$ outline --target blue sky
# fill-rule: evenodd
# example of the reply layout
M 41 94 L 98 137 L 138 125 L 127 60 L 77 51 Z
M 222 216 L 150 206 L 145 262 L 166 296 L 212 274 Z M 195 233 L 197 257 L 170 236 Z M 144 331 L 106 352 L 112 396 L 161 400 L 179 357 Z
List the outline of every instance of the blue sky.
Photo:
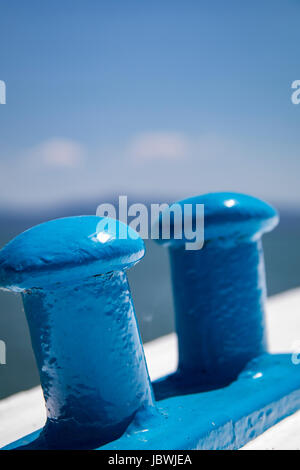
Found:
M 291 83 L 300 77 L 300 0 L 257 0 L 251 1 L 147 0 L 2 0 L 0 9 L 0 79 L 7 83 L 7 105 L 0 105 L 0 206 L 32 207 L 76 201 L 80 199 L 99 198 L 108 194 L 135 194 L 143 196 L 184 197 L 209 191 L 230 190 L 245 192 L 277 202 L 296 204 L 300 202 L 300 157 L 299 144 L 300 106 L 291 103 Z

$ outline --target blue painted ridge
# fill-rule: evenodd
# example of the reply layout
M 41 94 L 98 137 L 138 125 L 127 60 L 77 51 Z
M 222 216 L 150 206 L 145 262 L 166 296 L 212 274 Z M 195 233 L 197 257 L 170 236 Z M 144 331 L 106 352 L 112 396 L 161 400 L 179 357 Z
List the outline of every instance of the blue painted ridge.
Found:
M 207 449 L 238 449 L 276 423 L 296 411 L 300 408 L 300 368 L 292 363 L 291 355 L 273 355 L 267 354 L 253 360 L 233 383 L 226 387 L 211 391 L 170 398 L 157 402 L 157 413 L 149 415 L 143 414 L 130 425 L 122 437 L 97 449 L 116 450 L 132 450 Z M 28 445 L 28 449 L 39 448 L 37 439 L 41 429 L 5 447 L 6 451 Z
M 0 252 L 0 288 L 5 288 L 19 292 L 25 289 L 47 287 L 52 283 L 67 282 L 70 278 L 74 280 L 118 270 L 123 270 L 136 264 L 145 254 L 145 249 L 143 241 L 133 229 L 119 221 L 107 218 L 92 216 L 78 216 L 56 219 L 33 227 L 20 234 L 6 245 Z
M 236 243 L 236 238 L 253 240 L 261 237 L 263 233 L 269 232 L 278 224 L 279 216 L 275 208 L 271 205 L 255 197 L 240 193 L 232 192 L 215 192 L 188 198 L 177 202 L 164 211 L 172 213 L 172 209 L 174 205 L 179 205 L 183 210 L 185 205 L 192 205 L 192 212 L 191 216 L 194 224 L 196 217 L 196 205 L 200 204 L 204 205 L 205 217 L 205 241 L 218 240 L 222 246 L 227 244 Z M 157 223 L 159 226 L 160 239 L 156 240 L 159 244 L 169 247 L 179 247 L 188 241 L 184 237 L 180 239 L 171 238 L 170 240 L 161 238 L 162 223 L 165 212 L 162 212 L 159 216 Z M 171 215 L 170 219 L 171 229 L 171 233 L 174 232 L 174 219 Z

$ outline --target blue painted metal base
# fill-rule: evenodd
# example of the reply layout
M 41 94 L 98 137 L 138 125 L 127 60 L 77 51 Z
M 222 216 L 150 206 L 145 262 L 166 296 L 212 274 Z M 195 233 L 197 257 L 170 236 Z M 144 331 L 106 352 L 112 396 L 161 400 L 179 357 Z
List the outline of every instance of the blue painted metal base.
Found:
M 300 408 L 300 367 L 292 363 L 291 356 L 287 354 L 277 355 L 266 354 L 251 361 L 235 381 L 226 387 L 204 392 L 171 397 L 157 402 L 157 411 L 151 412 L 152 408 L 140 412 L 122 437 L 98 449 L 119 450 L 131 449 L 135 450 L 218 449 L 238 449 L 276 423 L 296 411 Z M 14 449 L 18 448 L 35 449 L 46 448 L 45 443 L 39 437 L 41 429 L 5 447 L 5 449 Z

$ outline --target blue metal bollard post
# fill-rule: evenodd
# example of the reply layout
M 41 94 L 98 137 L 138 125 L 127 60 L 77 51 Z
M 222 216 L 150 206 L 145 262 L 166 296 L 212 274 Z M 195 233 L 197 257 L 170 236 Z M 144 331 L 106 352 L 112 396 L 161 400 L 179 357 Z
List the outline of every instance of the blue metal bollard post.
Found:
M 39 437 L 28 447 L 37 448 L 90 448 L 100 446 L 121 436 L 129 424 L 147 414 L 153 405 L 152 392 L 125 270 L 139 261 L 144 256 L 144 243 L 133 230 L 116 220 L 115 230 L 96 231 L 101 218 L 93 216 L 59 219 L 39 225 L 20 235 L 6 246 L 0 253 L 0 287 L 21 293 L 39 371 L 47 410 L 47 422 Z M 127 239 L 118 239 L 119 229 L 127 232 Z
M 223 386 L 235 379 L 248 362 L 266 351 L 266 336 L 264 318 L 265 284 L 264 264 L 261 237 L 263 233 L 271 230 L 278 223 L 278 215 L 271 206 L 253 197 L 234 193 L 212 193 L 178 202 L 183 209 L 185 204 L 190 204 L 194 207 L 191 217 L 195 218 L 195 204 L 204 204 L 204 245 L 202 249 L 189 251 L 185 248 L 186 239 L 157 240 L 169 247 L 179 349 L 179 362 L 178 371 L 172 379 L 180 389 L 180 383 L 188 391 L 188 384 L 205 389 Z M 158 396 L 164 396 L 165 391 L 158 388 Z

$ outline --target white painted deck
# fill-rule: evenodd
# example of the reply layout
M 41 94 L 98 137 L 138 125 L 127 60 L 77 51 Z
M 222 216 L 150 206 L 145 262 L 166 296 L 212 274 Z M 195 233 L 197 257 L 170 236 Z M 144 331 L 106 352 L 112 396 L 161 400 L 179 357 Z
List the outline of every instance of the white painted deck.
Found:
M 45 419 L 45 412 L 41 388 L 36 387 L 28 391 L 19 393 L 0 402 L 0 447 L 5 445 L 43 426 Z M 270 298 L 267 302 L 267 321 L 269 336 L 269 348 L 272 353 L 300 351 L 300 288 Z M 300 411 L 299 411 L 267 431 L 262 435 L 246 445 L 243 449 L 300 449 Z M 170 334 L 144 345 L 150 376 L 152 380 L 156 379 L 175 370 L 177 362 L 176 335 Z

